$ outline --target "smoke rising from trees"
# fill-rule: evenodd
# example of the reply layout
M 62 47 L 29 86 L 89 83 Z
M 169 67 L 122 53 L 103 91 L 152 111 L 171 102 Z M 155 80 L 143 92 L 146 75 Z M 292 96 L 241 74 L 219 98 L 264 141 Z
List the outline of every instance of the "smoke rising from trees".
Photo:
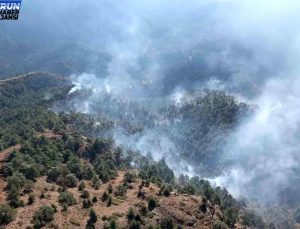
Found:
M 55 0 L 50 2 L 34 0 L 23 3 L 19 21 L 10 29 L 10 23 L 0 25 L 0 38 L 7 43 L 9 50 L 19 49 L 19 65 L 36 62 L 44 53 L 61 56 L 66 63 L 73 63 L 70 67 L 75 86 L 70 93 L 87 90 L 89 94 L 82 100 L 73 100 L 73 108 L 78 111 L 94 114 L 100 111 L 111 118 L 120 118 L 120 112 L 137 126 L 145 125 L 143 132 L 128 137 L 118 128 L 114 130 L 113 136 L 121 144 L 127 143 L 127 147 L 145 152 L 151 152 L 155 159 L 165 156 L 172 167 L 190 174 L 195 174 L 194 166 L 183 159 L 178 167 L 179 153 L 174 142 L 173 133 L 180 130 L 171 123 L 181 120 L 170 120 L 157 109 L 173 105 L 177 108 L 189 103 L 205 88 L 223 90 L 237 97 L 239 101 L 245 101 L 259 106 L 251 116 L 246 118 L 229 134 L 218 134 L 210 144 L 222 143 L 223 147 L 217 150 L 222 160 L 230 165 L 214 181 L 218 184 L 224 185 L 237 195 L 242 195 L 251 197 L 266 196 L 271 200 L 280 198 L 282 191 L 288 188 L 298 180 L 297 174 L 299 169 L 299 123 L 300 119 L 299 102 L 299 76 L 300 32 L 298 27 L 300 4 L 297 0 L 253 1 L 192 1 L 153 1 L 108 1 L 104 0 L 86 3 L 72 0 Z M 76 44 L 79 49 L 88 50 L 87 55 L 81 56 L 65 50 L 64 45 L 69 43 Z M 31 70 L 51 70 L 53 65 L 33 65 Z M 74 68 L 74 59 L 79 60 L 83 67 Z M 21 52 L 28 49 L 27 58 Z M 28 70 L 19 66 L 17 71 Z M 140 108 L 134 111 L 135 104 Z M 217 129 L 213 135 L 222 129 Z

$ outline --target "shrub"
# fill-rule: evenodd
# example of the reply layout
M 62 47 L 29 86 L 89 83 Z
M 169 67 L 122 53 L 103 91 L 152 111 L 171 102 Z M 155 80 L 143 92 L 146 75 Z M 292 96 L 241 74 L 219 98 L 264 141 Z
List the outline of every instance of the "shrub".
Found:
M 47 179 L 48 182 L 57 182 L 58 177 L 60 176 L 60 172 L 58 168 L 56 167 L 51 168 L 48 172 Z
M 128 221 L 132 221 L 133 220 L 135 216 L 134 212 L 132 208 L 129 208 L 127 215 L 127 217 Z
M 163 194 L 165 197 L 169 197 L 170 195 L 170 193 L 169 189 L 165 189 L 163 192 Z
M 110 227 L 108 228 L 113 229 L 117 229 L 117 224 L 115 219 L 112 219 L 110 222 Z
M 48 223 L 52 221 L 53 221 L 54 217 L 54 209 L 52 207 L 46 206 L 41 206 L 34 214 L 33 219 L 35 223 L 35 227 L 42 227 L 46 225 Z
M 139 211 L 141 215 L 145 216 L 148 212 L 148 210 L 145 204 L 143 202 L 139 207 Z
M 34 185 L 33 181 L 29 180 L 28 179 L 25 183 L 23 190 L 23 193 L 27 194 L 28 193 L 32 192 Z
M 185 186 L 178 191 L 180 193 L 182 193 L 190 195 L 194 195 L 196 192 L 195 188 L 190 185 L 186 185 L 188 186 Z
M 225 222 L 230 226 L 234 226 L 234 225 L 236 222 L 238 218 L 238 213 L 237 209 L 236 209 L 232 207 L 227 209 L 224 212 Z
M 73 218 L 72 218 L 68 221 L 73 225 L 74 225 L 78 227 L 80 227 L 80 222 Z
M 216 192 L 214 196 L 213 195 L 213 200 L 212 201 L 214 204 L 221 205 L 221 201 L 220 197 Z
M 216 220 L 213 225 L 213 229 L 227 229 L 227 225 L 223 222 L 219 220 Z
M 207 211 L 207 199 L 204 197 L 202 197 L 202 200 L 199 206 L 199 210 L 203 212 L 205 214 Z
M 172 219 L 170 218 L 163 218 L 162 220 L 161 218 L 160 224 L 160 228 L 163 229 L 173 229 L 174 224 Z
M 73 174 L 70 174 L 66 176 L 59 176 L 57 180 L 57 182 L 60 186 L 65 187 L 72 188 L 76 187 L 78 180 Z
M 107 207 L 110 207 L 112 204 L 112 198 L 109 194 L 107 205 Z
M 32 193 L 31 193 L 28 198 L 28 203 L 26 204 L 30 205 L 34 203 L 35 199 L 35 195 Z
M 150 185 L 150 181 L 148 180 L 146 180 L 145 185 L 147 187 L 151 186 Z
M 138 213 L 136 216 L 135 214 L 134 220 L 138 222 L 142 222 L 142 219 L 140 215 Z
M 15 173 L 11 176 L 7 178 L 7 184 L 6 189 L 9 190 L 13 188 L 14 187 L 18 188 L 19 189 L 23 188 L 24 184 L 25 186 L 26 179 L 23 174 L 22 174 L 18 172 Z
M 94 196 L 92 200 L 93 203 L 96 203 L 97 201 L 97 197 Z
M 81 181 L 78 187 L 78 191 L 83 191 L 86 187 L 85 183 L 83 182 L 85 181 Z
M 171 193 L 171 187 L 169 186 L 167 187 L 164 185 L 160 188 L 159 195 L 163 195 L 167 197 L 169 197 Z
M 69 206 L 76 204 L 76 200 L 73 194 L 69 192 L 61 192 L 59 195 L 58 200 L 60 204 L 65 204 Z
M 109 196 L 106 191 L 102 194 L 101 200 L 103 201 L 101 202 L 105 202 L 108 198 Z
M 15 212 L 9 205 L 5 204 L 0 204 L 0 225 L 4 225 L 8 224 L 13 221 L 15 216 Z
M 97 190 L 99 189 L 101 182 L 98 176 L 99 175 L 94 175 L 91 181 L 91 184 L 94 189 Z
M 134 172 L 131 172 L 127 171 L 124 176 L 123 181 L 125 183 L 130 183 L 135 182 L 137 176 L 136 175 Z
M 24 167 L 22 173 L 24 174 L 26 178 L 31 180 L 34 181 L 35 181 L 35 180 L 39 175 L 40 177 L 40 173 L 37 167 L 32 165 L 28 165 L 30 166 L 26 166 L 25 169 Z
M 113 191 L 113 187 L 111 183 L 108 185 L 108 193 L 111 194 L 112 194 Z
M 19 201 L 19 196 L 21 192 L 21 190 L 24 186 L 26 181 L 26 179 L 23 175 L 18 172 L 16 172 L 11 176 L 7 178 L 7 183 L 6 187 L 7 193 L 7 200 L 8 200 L 10 205 L 14 207 L 18 207 L 22 205 L 21 201 Z
M 55 214 L 57 211 L 57 206 L 55 204 L 51 204 L 52 209 L 53 207 Z
M 245 211 L 243 216 L 242 217 L 242 218 L 244 225 L 257 228 L 265 228 L 265 225 L 262 218 L 258 216 L 252 211 Z
M 141 188 L 138 192 L 137 197 L 140 198 L 144 199 L 146 196 L 145 190 L 144 192 Z
M 45 195 L 43 191 L 40 196 L 40 199 L 44 199 L 45 197 Z
M 62 206 L 62 211 L 67 211 L 68 209 L 68 205 L 65 203 L 63 203 Z
M 118 185 L 115 190 L 114 194 L 117 196 L 124 196 L 126 194 L 127 190 L 125 186 L 123 185 Z
M 205 214 L 207 212 L 207 208 L 206 204 L 202 203 L 200 203 L 199 208 L 199 210 Z
M 140 228 L 140 223 L 139 223 L 134 220 L 133 220 L 130 222 L 129 229 L 140 229 L 141 227 Z
M 155 199 L 154 198 L 150 198 L 150 200 L 148 202 L 148 207 L 149 211 L 151 211 L 155 209 L 157 204 Z
M 82 171 L 82 175 L 83 179 L 87 180 L 91 180 L 94 174 L 94 172 L 93 168 L 91 164 L 85 164 L 83 167 Z
M 17 208 L 17 207 L 21 206 L 20 202 L 19 197 L 21 191 L 20 188 L 19 188 L 15 186 L 11 186 L 9 190 L 7 190 L 7 200 L 8 200 L 10 205 Z
M 65 186 L 71 188 L 72 188 L 76 187 L 78 180 L 73 174 L 70 174 L 65 177 L 65 181 L 63 182 L 65 182 Z
M 90 217 L 88 221 L 87 222 L 86 228 L 95 228 L 94 225 L 97 221 L 97 216 L 94 210 L 92 208 L 90 211 L 89 217 Z
M 92 204 L 89 199 L 84 199 L 83 201 L 82 208 L 86 209 L 91 207 L 92 205 Z
M 81 198 L 82 198 L 86 199 L 90 197 L 90 195 L 88 191 L 87 190 L 83 190 L 82 195 L 81 193 Z

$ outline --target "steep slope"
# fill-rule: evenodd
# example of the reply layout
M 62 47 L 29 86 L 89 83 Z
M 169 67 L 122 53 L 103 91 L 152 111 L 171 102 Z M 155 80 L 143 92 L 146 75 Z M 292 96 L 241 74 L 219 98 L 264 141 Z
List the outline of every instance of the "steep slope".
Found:
M 120 228 L 171 228 L 176 225 L 180 228 L 214 228 L 240 227 L 243 217 L 246 213 L 244 204 L 235 200 L 225 189 L 211 187 L 210 183 L 196 177 L 192 178 L 182 177 L 177 180 L 164 159 L 156 162 L 135 152 L 118 147 L 112 139 L 104 138 L 87 137 L 80 133 L 80 129 L 88 129 L 89 123 L 86 116 L 79 114 L 57 114 L 50 110 L 56 101 L 64 100 L 71 87 L 65 78 L 55 77 L 51 74 L 30 73 L 25 75 L 3 81 L 0 88 L 1 103 L 0 114 L 0 121 L 3 128 L 0 133 L 0 146 L 2 150 L 1 187 L 5 193 L 1 198 L 0 212 L 3 216 L 0 223 L 8 228 L 40 228 L 44 227 L 69 228 L 115 228 L 115 224 Z M 263 221 L 255 221 L 248 224 L 264 226 Z M 257 219 L 255 215 L 250 217 Z

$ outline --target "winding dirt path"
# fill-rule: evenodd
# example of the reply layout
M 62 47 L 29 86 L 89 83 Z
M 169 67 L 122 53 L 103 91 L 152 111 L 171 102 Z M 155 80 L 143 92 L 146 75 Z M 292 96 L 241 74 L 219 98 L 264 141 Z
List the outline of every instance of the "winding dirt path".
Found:
M 25 74 L 24 74 L 9 78 L 5 79 L 1 79 L 0 81 L 0 85 L 3 85 L 10 82 L 18 81 L 23 80 L 28 78 L 32 78 L 48 76 L 63 80 L 67 80 L 67 78 L 63 76 L 57 75 L 52 73 L 42 72 L 30 72 Z

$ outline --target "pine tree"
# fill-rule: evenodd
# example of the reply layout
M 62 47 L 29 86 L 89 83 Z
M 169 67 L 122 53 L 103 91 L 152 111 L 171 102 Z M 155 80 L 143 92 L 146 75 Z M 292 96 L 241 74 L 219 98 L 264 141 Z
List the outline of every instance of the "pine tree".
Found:
M 110 207 L 112 204 L 112 198 L 109 194 L 107 205 L 107 207 Z

